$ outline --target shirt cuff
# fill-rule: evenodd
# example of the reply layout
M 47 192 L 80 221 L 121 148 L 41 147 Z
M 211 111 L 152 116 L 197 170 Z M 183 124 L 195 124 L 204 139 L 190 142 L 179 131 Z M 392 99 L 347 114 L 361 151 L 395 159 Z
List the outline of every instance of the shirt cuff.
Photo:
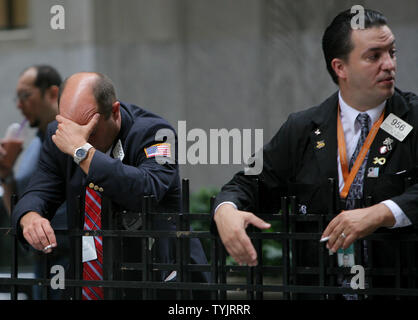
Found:
M 215 216 L 217 209 L 218 211 L 218 208 L 224 204 L 231 204 L 235 209 L 239 209 L 237 207 L 234 203 L 229 201 L 226 201 L 221 203 L 215 208 L 214 213 Z
M 386 200 L 382 202 L 380 203 L 382 203 L 388 207 L 391 211 L 395 219 L 395 223 L 393 227 L 389 227 L 389 229 L 393 229 L 408 226 L 412 224 L 410 220 L 403 211 L 394 201 L 390 200 Z

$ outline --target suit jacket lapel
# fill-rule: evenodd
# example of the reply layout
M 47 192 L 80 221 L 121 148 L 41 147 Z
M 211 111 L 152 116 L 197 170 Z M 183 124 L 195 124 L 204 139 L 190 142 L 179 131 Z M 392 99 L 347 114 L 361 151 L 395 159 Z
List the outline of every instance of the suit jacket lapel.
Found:
M 363 193 L 367 194 L 370 189 L 374 186 L 376 179 L 366 179 L 367 177 L 371 178 L 375 177 L 377 171 L 380 176 L 384 171 L 385 167 L 397 146 L 401 142 L 380 128 L 371 146 L 366 165 Z M 396 92 L 387 102 L 385 109 L 385 114 L 384 118 L 386 119 L 389 114 L 392 113 L 401 118 L 403 118 L 409 109 L 402 97 Z
M 338 97 L 338 93 L 335 93 L 320 106 L 317 113 L 313 116 L 313 131 L 310 133 L 313 144 L 314 152 L 321 175 L 324 179 L 329 178 L 335 178 L 338 186 L 337 156 L 338 152 L 337 133 L 337 117 Z

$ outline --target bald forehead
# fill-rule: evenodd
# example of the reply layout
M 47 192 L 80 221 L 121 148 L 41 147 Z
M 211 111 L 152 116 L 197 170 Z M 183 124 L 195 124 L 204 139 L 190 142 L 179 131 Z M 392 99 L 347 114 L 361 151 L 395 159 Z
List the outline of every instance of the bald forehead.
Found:
M 37 75 L 37 71 L 35 68 L 31 67 L 29 68 L 23 72 L 19 78 L 19 82 L 25 83 L 28 84 L 34 84 Z
M 59 110 L 60 108 L 60 114 L 65 117 L 80 124 L 86 124 L 98 110 L 97 103 L 93 93 L 93 87 L 97 79 L 97 75 L 93 73 L 78 73 L 68 78 L 61 96 Z
M 94 83 L 96 82 L 98 77 L 96 74 L 92 73 L 77 73 L 67 78 L 67 83 L 65 88 L 67 88 L 67 86 L 77 87 L 79 91 L 80 90 L 84 90 L 91 91 L 92 93 Z
M 37 69 L 34 67 L 30 67 L 28 68 L 21 73 L 21 77 L 26 76 L 30 76 L 35 77 L 37 74 Z

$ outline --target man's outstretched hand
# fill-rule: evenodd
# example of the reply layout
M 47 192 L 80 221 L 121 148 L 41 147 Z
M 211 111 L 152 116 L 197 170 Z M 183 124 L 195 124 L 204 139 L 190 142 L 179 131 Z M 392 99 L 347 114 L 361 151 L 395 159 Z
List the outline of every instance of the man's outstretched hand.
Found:
M 272 226 L 248 211 L 240 211 L 230 204 L 224 204 L 219 207 L 214 216 L 214 219 L 221 239 L 226 249 L 233 259 L 240 265 L 247 264 L 250 266 L 257 266 L 257 254 L 253 245 L 245 230 L 248 226 L 250 224 L 261 229 L 267 229 Z

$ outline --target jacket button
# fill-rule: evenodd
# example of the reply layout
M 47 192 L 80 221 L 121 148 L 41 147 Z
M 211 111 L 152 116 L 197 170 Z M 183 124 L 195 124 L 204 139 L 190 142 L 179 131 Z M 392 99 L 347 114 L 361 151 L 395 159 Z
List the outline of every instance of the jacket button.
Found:
M 103 192 L 104 190 L 101 186 L 99 189 L 99 192 Z
M 96 185 L 94 187 L 95 192 L 96 191 L 100 188 Z
M 94 184 L 92 183 L 90 183 L 89 186 L 89 188 L 94 188 Z

